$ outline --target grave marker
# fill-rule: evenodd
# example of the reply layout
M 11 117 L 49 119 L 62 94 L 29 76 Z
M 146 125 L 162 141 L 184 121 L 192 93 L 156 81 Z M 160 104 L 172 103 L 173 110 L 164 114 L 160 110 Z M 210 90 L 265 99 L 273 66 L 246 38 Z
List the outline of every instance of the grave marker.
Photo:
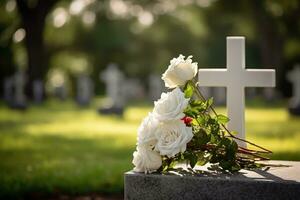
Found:
M 85 106 L 89 105 L 91 100 L 93 96 L 93 92 L 94 88 L 93 83 L 90 77 L 86 75 L 80 75 L 77 79 L 77 103 L 81 106 Z
M 289 111 L 290 109 L 291 114 L 300 115 L 300 65 L 296 65 L 294 69 L 290 71 L 287 75 L 287 79 L 293 84 L 293 90 L 292 88 L 293 93 L 293 97 L 292 97 L 290 102 L 290 106 Z
M 108 98 L 109 102 L 103 107 L 98 110 L 102 114 L 113 114 L 122 115 L 123 113 L 123 109 L 125 102 L 125 98 L 121 87 L 124 83 L 124 77 L 123 73 L 119 70 L 117 65 L 115 64 L 109 64 L 108 68 L 103 72 L 100 75 L 100 79 L 105 82 L 106 88 L 106 94 Z
M 153 101 L 155 100 L 155 101 L 160 98 L 162 91 L 163 93 L 164 88 L 164 84 L 160 76 L 156 74 L 150 74 L 148 82 L 149 82 L 149 99 Z
M 150 200 L 154 199 L 191 200 L 198 199 L 223 200 L 227 199 L 234 200 L 274 200 L 299 199 L 300 193 L 300 177 L 299 173 L 300 167 L 300 162 L 286 161 L 268 161 L 272 164 L 281 164 L 291 166 L 289 167 L 274 167 L 268 170 L 256 169 L 258 170 L 242 170 L 237 173 L 222 173 L 208 170 L 209 164 L 202 166 L 196 166 L 193 172 L 187 168 L 184 164 L 175 166 L 180 170 L 161 175 L 155 173 L 153 174 L 138 173 L 131 171 L 124 174 L 124 200 L 131 200 L 137 199 Z
M 44 89 L 44 85 L 42 80 L 37 80 L 33 81 L 33 98 L 34 102 L 39 104 L 40 103 L 43 101 Z
M 18 71 L 14 76 L 14 98 L 13 102 L 12 107 L 18 109 L 26 109 L 27 105 L 26 101 L 25 90 L 26 79 L 25 74 L 23 71 Z
M 13 100 L 14 92 L 14 81 L 13 77 L 8 77 L 4 79 L 4 89 L 3 87 L 4 95 L 4 100 L 9 104 L 11 104 Z
M 238 137 L 245 139 L 245 118 L 244 114 L 245 106 L 245 87 L 275 87 L 275 70 L 267 69 L 245 69 L 245 37 L 227 37 L 227 68 L 215 69 L 200 69 L 198 75 L 199 81 L 201 86 L 220 87 L 226 87 L 227 91 L 226 98 L 228 117 L 231 119 L 228 125 L 229 130 L 236 131 L 239 133 Z M 246 143 L 240 143 L 240 145 L 246 146 Z

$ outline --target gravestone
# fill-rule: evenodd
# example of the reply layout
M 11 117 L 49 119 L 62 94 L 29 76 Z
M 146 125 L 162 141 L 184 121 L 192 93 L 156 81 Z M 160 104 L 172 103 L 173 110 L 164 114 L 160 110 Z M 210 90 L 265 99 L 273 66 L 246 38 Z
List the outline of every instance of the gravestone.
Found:
M 211 87 L 209 87 L 199 86 L 199 89 L 204 97 L 207 98 L 209 98 L 213 96 L 213 92 Z
M 132 78 L 124 78 L 123 81 L 122 85 L 119 86 L 122 92 L 122 96 L 124 99 L 124 104 L 127 102 L 132 101 L 136 101 L 141 100 L 145 98 L 145 92 L 144 88 L 142 84 L 138 79 Z
M 106 88 L 106 94 L 108 98 L 108 104 L 98 110 L 102 114 L 113 114 L 122 115 L 124 107 L 125 101 L 121 87 L 123 83 L 124 79 L 124 76 L 122 72 L 121 72 L 116 64 L 109 64 L 108 68 L 103 72 L 100 75 L 100 79 L 105 82 Z
M 230 174 L 223 173 L 216 171 L 208 171 L 207 168 L 210 165 L 202 166 L 196 166 L 193 171 L 189 170 L 183 165 L 176 165 L 177 170 L 164 175 L 158 174 L 152 174 L 138 173 L 131 171 L 124 174 L 124 200 L 133 200 L 137 199 L 150 200 L 162 199 L 179 200 L 183 199 L 188 200 L 200 199 L 211 200 L 261 200 L 285 200 L 289 199 L 293 200 L 300 199 L 300 162 L 284 161 L 268 161 L 274 164 L 286 165 L 286 167 L 273 167 L 268 170 L 261 169 L 251 170 L 242 170 L 238 173 Z
M 226 88 L 222 87 L 217 87 L 219 88 L 213 88 L 213 95 L 212 95 L 214 99 L 214 103 L 217 105 L 225 105 L 226 101 Z
M 83 106 L 85 106 L 89 105 L 93 96 L 93 94 L 94 88 L 93 83 L 90 77 L 86 75 L 80 75 L 77 79 L 77 85 L 76 83 L 77 88 L 77 92 L 76 98 L 78 105 Z
M 62 101 L 65 101 L 67 99 L 68 95 L 68 93 L 65 85 L 63 83 L 62 85 L 56 86 L 54 89 L 54 95 L 59 99 Z
M 265 164 L 273 164 L 274 167 L 266 169 L 244 170 L 233 174 L 217 171 L 207 170 L 211 165 L 201 166 L 197 166 L 192 170 L 181 164 L 177 165 L 173 171 L 166 174 L 155 173 L 151 174 L 139 173 L 131 171 L 124 174 L 124 196 L 126 200 L 141 199 L 145 200 L 160 199 L 169 199 L 174 200 L 185 199 L 189 200 L 196 199 L 206 199 L 213 200 L 226 199 L 237 200 L 241 199 L 248 200 L 271 200 L 300 199 L 300 162 L 284 161 L 269 161 Z M 201 86 L 227 86 L 227 104 L 229 116 L 233 122 L 229 128 L 244 133 L 244 88 L 249 86 L 254 87 L 271 86 L 275 85 L 275 70 L 255 70 L 245 69 L 245 62 L 244 41 L 244 37 L 227 37 L 227 69 L 199 69 L 199 79 L 201 82 Z M 281 167 L 276 167 L 274 165 L 281 165 Z
M 36 104 L 42 103 L 44 95 L 44 85 L 42 80 L 37 80 L 33 81 L 33 99 L 34 103 L 38 103 Z
M 161 94 L 164 90 L 164 84 L 160 76 L 156 74 L 151 74 L 149 77 L 148 84 L 149 82 L 149 98 L 151 101 L 155 101 L 160 98 Z
M 4 79 L 4 84 L 3 88 L 4 94 L 4 99 L 7 104 L 10 105 L 12 104 L 14 95 L 14 81 L 13 77 L 8 77 Z
M 275 88 L 264 88 L 263 91 L 263 96 L 265 100 L 269 102 L 274 102 L 277 98 L 278 100 L 278 96 L 277 96 Z
M 68 92 L 65 82 L 63 82 L 60 84 L 55 86 L 54 89 L 54 96 L 58 98 L 59 100 L 64 101 L 68 98 Z
M 16 109 L 20 109 L 22 110 L 27 108 L 26 98 L 25 93 L 25 88 L 26 80 L 25 73 L 22 71 L 18 71 L 14 76 L 14 93 L 13 102 L 11 106 Z
M 199 69 L 198 77 L 201 82 L 201 86 L 220 87 L 226 87 L 226 100 L 228 116 L 230 119 L 228 126 L 229 130 L 236 131 L 238 132 L 238 137 L 244 139 L 245 139 L 245 118 L 244 114 L 245 104 L 245 87 L 275 87 L 275 71 L 268 69 L 245 69 L 245 37 L 227 37 L 227 56 L 226 63 L 227 68 L 217 69 Z M 246 146 L 246 143 L 240 141 L 236 141 L 242 146 Z
M 246 98 L 248 99 L 252 99 L 256 97 L 257 96 L 257 92 L 256 88 L 246 88 L 246 92 L 245 90 L 246 94 Z
M 293 115 L 300 116 L 300 65 L 296 65 L 293 70 L 288 73 L 287 75 L 287 79 L 292 83 L 292 90 L 293 96 L 290 101 L 289 108 L 289 112 Z

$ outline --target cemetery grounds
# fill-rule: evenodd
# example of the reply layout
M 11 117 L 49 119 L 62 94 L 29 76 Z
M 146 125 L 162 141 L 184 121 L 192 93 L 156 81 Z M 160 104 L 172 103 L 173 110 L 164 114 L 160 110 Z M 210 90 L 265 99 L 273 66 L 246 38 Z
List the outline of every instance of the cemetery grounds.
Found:
M 15 197 L 26 196 L 30 197 L 48 195 L 89 195 L 93 194 L 116 195 L 122 195 L 123 189 L 123 173 L 132 168 L 131 162 L 136 140 L 136 132 L 141 120 L 151 110 L 152 106 L 143 104 L 136 106 L 129 106 L 126 110 L 123 118 L 115 116 L 100 116 L 95 109 L 100 105 L 96 102 L 88 108 L 83 109 L 78 107 L 71 101 L 64 102 L 50 100 L 39 106 L 32 106 L 26 111 L 19 111 L 11 110 L 1 103 L 0 112 L 0 197 Z M 246 117 L 247 139 L 270 149 L 274 152 L 272 159 L 283 160 L 293 160 L 300 161 L 300 118 L 290 117 L 284 103 L 277 103 L 271 106 L 255 99 L 247 104 Z M 225 113 L 225 108 L 218 108 L 219 113 Z

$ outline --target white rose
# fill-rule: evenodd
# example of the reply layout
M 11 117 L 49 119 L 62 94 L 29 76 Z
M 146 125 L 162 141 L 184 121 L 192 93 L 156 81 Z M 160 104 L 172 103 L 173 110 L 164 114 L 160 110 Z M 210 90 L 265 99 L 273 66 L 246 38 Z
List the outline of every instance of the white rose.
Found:
M 196 76 L 198 69 L 197 63 L 193 63 L 191 58 L 193 57 L 189 55 L 185 61 L 185 56 L 181 55 L 180 54 L 178 58 L 173 58 L 170 62 L 170 66 L 169 64 L 168 68 L 162 76 L 162 78 L 165 82 L 165 86 L 169 88 L 174 88 L 178 86 L 184 86 L 187 81 L 192 79 Z
M 154 102 L 155 106 L 153 110 L 153 114 L 156 119 L 161 122 L 171 120 L 180 119 L 184 117 L 183 110 L 187 107 L 189 100 L 184 97 L 184 93 L 178 88 L 176 88 L 172 91 L 167 93 L 162 93 L 161 97 L 158 101 Z
M 155 131 L 156 133 L 159 123 L 155 118 L 154 118 L 152 113 L 149 113 L 147 117 L 143 120 L 139 128 L 138 129 L 138 145 L 147 145 L 151 147 L 154 147 L 157 141 L 155 135 Z
M 173 120 L 175 121 L 171 121 L 164 123 L 163 122 L 160 126 L 159 132 L 156 132 L 156 136 L 158 141 L 155 147 L 155 150 L 159 151 L 161 155 L 165 155 L 169 157 L 174 157 L 177 153 L 181 152 L 185 152 L 187 144 L 192 138 L 193 136 L 192 129 L 191 127 L 187 127 L 182 120 Z
M 145 173 L 154 171 L 161 167 L 162 163 L 162 159 L 159 153 L 146 146 L 138 146 L 136 151 L 133 154 L 133 158 L 134 156 L 132 163 L 133 163 L 135 167 L 134 167 L 133 171 L 138 172 L 145 172 Z

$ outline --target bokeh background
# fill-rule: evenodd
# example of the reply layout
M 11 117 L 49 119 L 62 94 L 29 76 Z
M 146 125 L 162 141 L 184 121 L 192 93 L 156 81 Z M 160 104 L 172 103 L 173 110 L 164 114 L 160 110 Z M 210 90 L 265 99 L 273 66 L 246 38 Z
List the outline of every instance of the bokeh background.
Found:
M 239 0 L 98 0 L 0 0 L 0 7 L 0 178 L 0 199 L 61 199 L 84 198 L 88 199 L 107 198 L 122 198 L 123 186 L 123 173 L 132 168 L 131 160 L 136 141 L 136 132 L 140 122 L 153 107 L 152 101 L 159 97 L 156 93 L 164 90 L 157 79 L 167 67 L 170 59 L 180 54 L 191 55 L 200 67 L 223 67 L 226 62 L 226 35 L 241 35 L 246 37 L 246 62 L 248 68 L 276 68 L 276 88 L 247 90 L 247 108 L 246 113 L 247 139 L 273 150 L 272 159 L 291 160 L 300 160 L 300 120 L 299 116 L 300 102 L 290 102 L 293 87 L 287 75 L 300 61 L 300 2 L 296 0 Z M 120 87 L 126 82 L 127 87 L 120 89 L 128 95 L 118 105 L 109 93 L 105 71 L 110 66 L 117 67 Z M 218 102 L 218 112 L 226 113 L 223 101 Z M 119 91 L 115 95 L 125 95 Z

